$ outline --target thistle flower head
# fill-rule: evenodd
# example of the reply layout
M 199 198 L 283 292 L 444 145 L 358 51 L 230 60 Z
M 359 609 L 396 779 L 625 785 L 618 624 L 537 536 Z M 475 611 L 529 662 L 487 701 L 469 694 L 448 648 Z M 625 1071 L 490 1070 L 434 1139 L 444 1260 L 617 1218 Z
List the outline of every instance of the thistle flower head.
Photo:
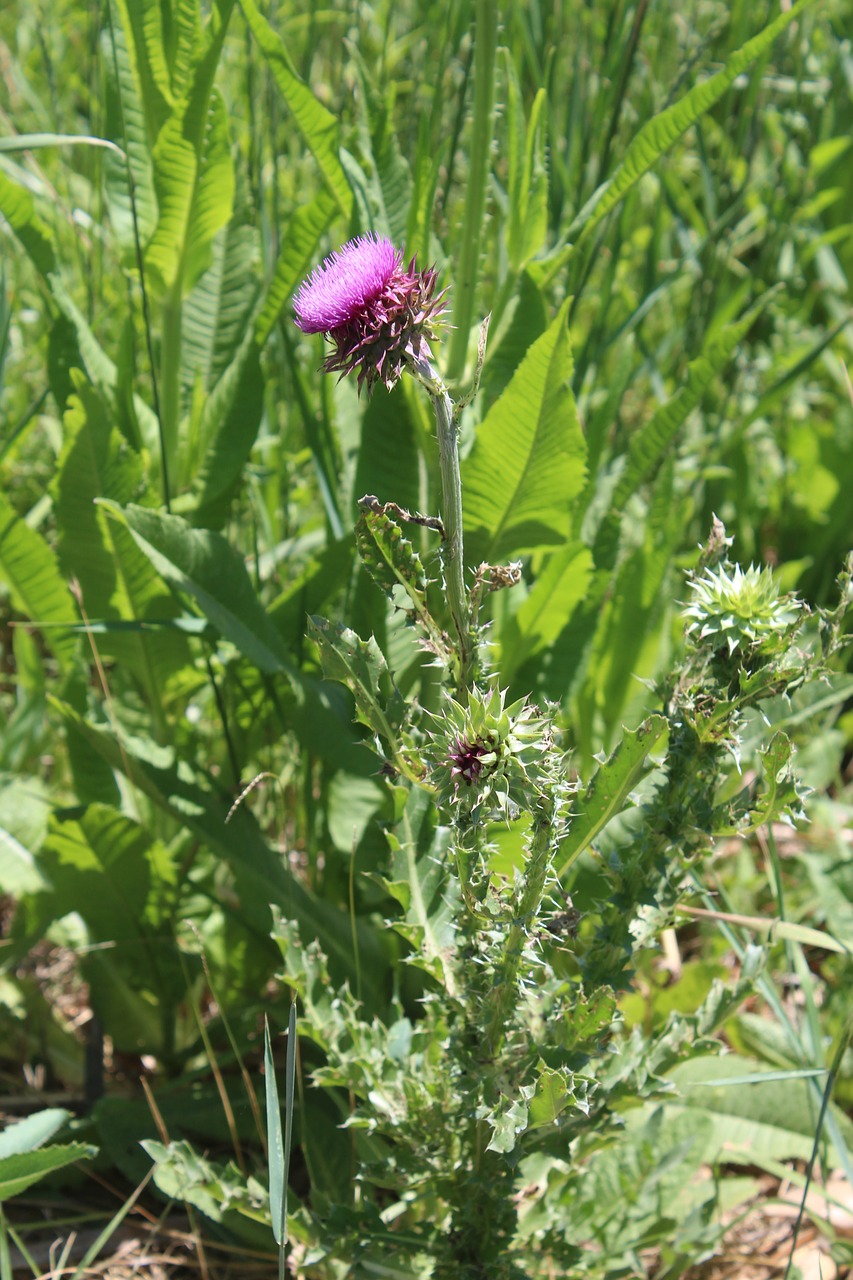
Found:
M 694 579 L 690 584 L 692 599 L 684 611 L 687 635 L 695 642 L 709 640 L 716 649 L 726 648 L 729 655 L 766 646 L 770 642 L 783 636 L 798 617 L 795 600 L 781 595 L 770 571 L 751 566 L 747 570 L 723 564 Z
M 389 240 L 372 234 L 354 239 L 326 258 L 301 285 L 294 299 L 296 323 L 306 333 L 324 333 L 334 347 L 322 366 L 326 372 L 339 371 L 343 375 L 357 370 L 359 393 L 365 385 L 369 394 L 378 381 L 391 390 L 407 363 L 431 358 L 428 343 L 436 337 L 435 321 L 443 312 L 443 293 L 435 296 L 436 269 L 416 271 L 414 257 L 406 268 L 402 255 Z

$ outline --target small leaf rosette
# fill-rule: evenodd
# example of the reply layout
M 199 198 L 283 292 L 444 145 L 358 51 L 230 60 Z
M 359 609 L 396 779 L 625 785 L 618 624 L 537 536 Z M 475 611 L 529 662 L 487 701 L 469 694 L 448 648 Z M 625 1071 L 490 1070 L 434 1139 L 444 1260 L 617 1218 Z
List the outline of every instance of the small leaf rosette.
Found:
M 372 234 L 351 240 L 324 260 L 301 285 L 294 299 L 295 322 L 304 333 L 323 333 L 334 347 L 323 363 L 325 372 L 357 373 L 358 391 L 366 387 L 368 396 L 379 381 L 390 391 L 408 364 L 432 360 L 429 343 L 437 337 L 436 320 L 444 313 L 443 294 L 435 295 L 436 269 L 416 271 L 414 257 L 406 268 L 402 254 L 389 240 Z

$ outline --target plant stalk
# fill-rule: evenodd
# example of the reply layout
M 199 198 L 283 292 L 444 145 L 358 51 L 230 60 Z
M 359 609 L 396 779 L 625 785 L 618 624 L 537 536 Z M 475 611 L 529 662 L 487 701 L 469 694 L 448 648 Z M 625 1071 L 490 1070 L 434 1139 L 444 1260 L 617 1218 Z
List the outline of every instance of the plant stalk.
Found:
M 464 375 L 471 329 L 475 312 L 475 298 L 479 267 L 482 228 L 492 155 L 499 5 L 493 0 L 476 0 L 474 74 L 474 104 L 464 222 L 459 241 L 461 247 L 453 288 L 452 328 L 449 344 L 448 377 L 457 383 Z
M 179 280 L 164 300 L 162 309 L 160 376 L 161 432 L 168 474 L 174 485 L 179 487 L 178 460 L 180 409 L 180 380 L 182 321 L 182 307 L 180 276 Z

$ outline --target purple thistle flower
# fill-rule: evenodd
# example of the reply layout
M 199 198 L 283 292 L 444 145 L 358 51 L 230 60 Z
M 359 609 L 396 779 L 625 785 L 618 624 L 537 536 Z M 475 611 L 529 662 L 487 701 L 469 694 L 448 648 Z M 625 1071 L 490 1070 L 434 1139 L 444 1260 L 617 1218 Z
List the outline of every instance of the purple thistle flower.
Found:
M 294 300 L 296 323 L 305 333 L 324 333 L 335 347 L 322 366 L 326 372 L 340 371 L 342 375 L 358 370 L 358 392 L 366 383 L 368 395 L 379 380 L 390 390 L 397 381 L 407 363 L 431 359 L 428 342 L 436 337 L 434 321 L 443 313 L 442 301 L 445 294 L 434 295 L 437 274 L 434 268 L 417 273 L 414 257 L 407 268 L 403 264 L 403 256 L 389 240 L 372 234 L 352 240 L 324 260 L 299 287 Z

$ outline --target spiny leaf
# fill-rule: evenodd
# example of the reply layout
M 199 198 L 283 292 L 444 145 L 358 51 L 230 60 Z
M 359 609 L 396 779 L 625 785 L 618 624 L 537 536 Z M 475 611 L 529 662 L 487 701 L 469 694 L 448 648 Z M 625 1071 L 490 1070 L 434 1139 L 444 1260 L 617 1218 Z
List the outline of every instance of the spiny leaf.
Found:
M 395 762 L 399 761 L 400 750 L 399 733 L 406 711 L 405 705 L 394 683 L 386 661 L 374 637 L 365 642 L 352 630 L 341 625 L 335 626 L 322 617 L 312 616 L 309 620 L 309 633 L 319 646 L 324 677 L 339 681 L 348 687 L 355 698 L 357 718 L 387 743 Z
M 563 876 L 609 821 L 623 809 L 631 791 L 645 772 L 647 757 L 661 739 L 667 727 L 667 720 L 662 715 L 651 715 L 636 730 L 625 730 L 621 741 L 608 759 L 598 767 L 587 785 L 574 797 L 568 833 L 560 843 L 556 859 L 559 877 Z
M 106 501 L 102 505 L 109 514 L 128 528 L 135 541 L 160 575 L 174 590 L 195 600 L 201 610 L 220 632 L 263 672 L 292 672 L 292 664 L 279 635 L 255 592 L 242 558 L 220 534 L 206 530 L 194 529 L 179 517 L 163 514 L 131 504 L 125 507 Z

